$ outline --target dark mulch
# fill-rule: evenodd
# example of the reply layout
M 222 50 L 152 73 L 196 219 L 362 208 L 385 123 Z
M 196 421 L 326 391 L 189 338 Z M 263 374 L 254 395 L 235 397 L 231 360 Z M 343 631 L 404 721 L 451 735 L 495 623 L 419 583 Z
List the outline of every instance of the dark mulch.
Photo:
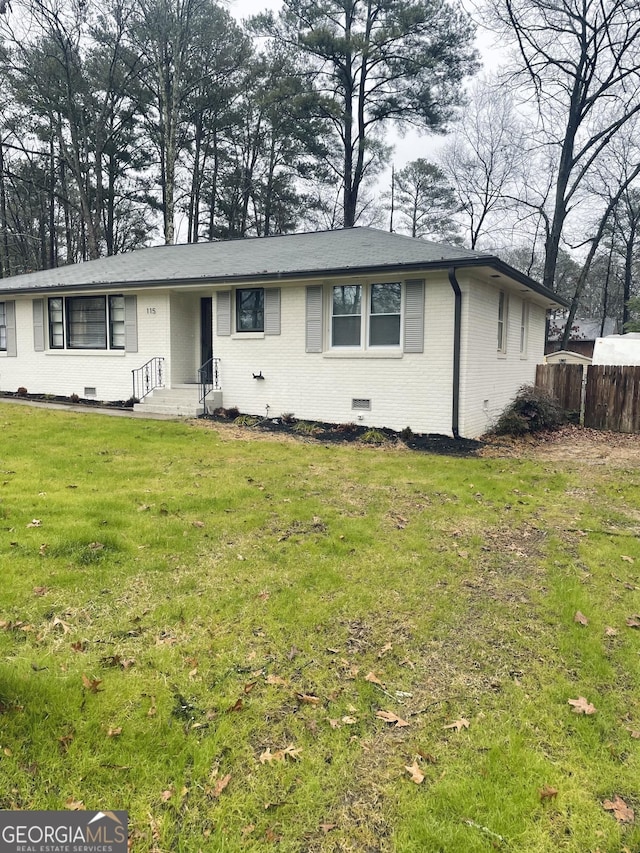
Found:
M 71 397 L 60 395 L 12 392 L 8 391 L 0 391 L 0 398 L 13 398 L 45 403 L 55 403 L 65 405 L 81 405 L 89 407 L 100 408 L 131 409 L 135 401 L 132 399 L 125 401 L 104 401 L 87 398 Z
M 387 428 L 373 428 L 353 423 L 341 424 L 301 421 L 278 418 L 263 418 L 247 416 L 230 417 L 224 412 L 217 412 L 205 418 L 210 421 L 222 423 L 232 423 L 256 431 L 288 435 L 321 443 L 362 443 L 374 446 L 400 445 L 412 450 L 437 454 L 463 457 L 477 455 L 484 445 L 484 442 L 463 438 L 458 439 L 438 434 L 418 434 L 407 431 L 397 432 Z

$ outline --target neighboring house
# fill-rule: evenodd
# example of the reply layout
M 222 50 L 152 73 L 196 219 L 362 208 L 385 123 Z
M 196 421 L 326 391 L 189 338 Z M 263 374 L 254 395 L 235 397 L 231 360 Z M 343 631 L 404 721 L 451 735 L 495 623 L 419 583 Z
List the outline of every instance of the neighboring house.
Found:
M 547 354 L 544 359 L 546 364 L 582 364 L 583 366 L 587 366 L 592 363 L 592 358 L 570 350 L 559 350 Z
M 0 280 L 0 389 L 13 392 L 21 385 L 30 392 L 113 400 L 131 398 L 133 375 L 145 390 L 158 381 L 167 388 L 144 398 L 143 409 L 169 404 L 173 395 L 183 414 L 196 414 L 198 369 L 208 376 L 206 407 L 237 407 L 241 412 L 275 417 L 289 412 L 299 419 L 344 423 L 354 421 L 367 425 L 467 437 L 482 435 L 522 384 L 534 381 L 536 364 L 543 359 L 546 310 L 565 304 L 558 297 L 496 257 L 367 228 L 150 248 L 84 263 Z M 151 368 L 161 367 L 159 380 Z
M 593 356 L 593 365 L 640 366 L 640 333 L 635 332 L 622 335 L 612 335 L 596 339 Z
M 615 318 L 605 318 L 604 322 L 599 319 L 587 319 L 574 319 L 568 344 L 568 350 L 590 358 L 593 356 L 594 345 L 597 338 L 606 335 L 614 334 L 618 328 Z M 545 352 L 546 356 L 561 350 L 566 314 L 558 311 L 558 316 L 550 319 Z

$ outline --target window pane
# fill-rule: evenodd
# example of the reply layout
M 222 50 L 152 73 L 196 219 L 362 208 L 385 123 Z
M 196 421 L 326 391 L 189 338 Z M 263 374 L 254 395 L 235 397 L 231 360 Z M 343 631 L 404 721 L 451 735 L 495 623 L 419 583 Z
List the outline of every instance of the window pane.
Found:
M 109 296 L 110 328 L 110 349 L 125 349 L 125 305 L 123 296 Z
M 350 285 L 346 286 L 333 286 L 333 316 L 354 315 L 361 315 L 361 285 Z
M 105 297 L 68 297 L 66 301 L 68 341 L 68 348 L 93 349 L 106 349 L 106 302 Z
M 401 306 L 401 283 L 372 284 L 371 288 L 371 314 L 400 314 Z
M 359 346 L 361 338 L 361 320 L 360 316 L 342 316 L 340 317 L 333 317 L 332 324 L 332 342 L 333 346 Z
M 50 298 L 48 303 L 49 311 L 49 336 L 51 348 L 64 348 L 63 303 L 62 298 Z
M 264 331 L 264 291 L 261 287 L 254 289 L 242 289 L 236 291 L 236 330 L 240 332 L 243 331 Z
M 378 315 L 370 317 L 370 346 L 397 346 L 400 342 L 400 315 Z

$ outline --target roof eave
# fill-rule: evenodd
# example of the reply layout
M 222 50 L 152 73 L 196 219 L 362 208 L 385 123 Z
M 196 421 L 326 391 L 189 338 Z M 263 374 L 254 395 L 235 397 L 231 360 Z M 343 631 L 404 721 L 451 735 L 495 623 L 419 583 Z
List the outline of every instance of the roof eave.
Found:
M 313 269 L 285 272 L 280 271 L 238 275 L 185 277 L 178 279 L 151 279 L 49 284 L 24 287 L 0 288 L 0 296 L 7 294 L 15 295 L 57 293 L 80 291 L 129 290 L 134 289 L 206 286 L 217 286 L 234 283 L 261 284 L 271 281 L 286 282 L 300 280 L 379 274 L 388 274 L 440 270 L 474 267 L 490 267 L 525 286 L 555 304 L 567 307 L 568 302 L 495 256 L 477 256 L 473 257 L 453 258 L 442 258 L 435 261 L 349 266 L 324 269 Z

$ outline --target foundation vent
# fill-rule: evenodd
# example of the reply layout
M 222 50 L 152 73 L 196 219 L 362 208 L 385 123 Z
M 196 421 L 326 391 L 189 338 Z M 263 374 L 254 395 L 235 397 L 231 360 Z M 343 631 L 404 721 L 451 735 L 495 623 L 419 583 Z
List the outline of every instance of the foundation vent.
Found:
M 84 390 L 84 396 L 85 398 L 96 397 L 97 395 L 97 391 L 96 387 L 85 387 Z
M 363 398 L 352 398 L 352 404 L 351 406 L 352 410 L 367 411 L 371 411 L 371 399 Z

